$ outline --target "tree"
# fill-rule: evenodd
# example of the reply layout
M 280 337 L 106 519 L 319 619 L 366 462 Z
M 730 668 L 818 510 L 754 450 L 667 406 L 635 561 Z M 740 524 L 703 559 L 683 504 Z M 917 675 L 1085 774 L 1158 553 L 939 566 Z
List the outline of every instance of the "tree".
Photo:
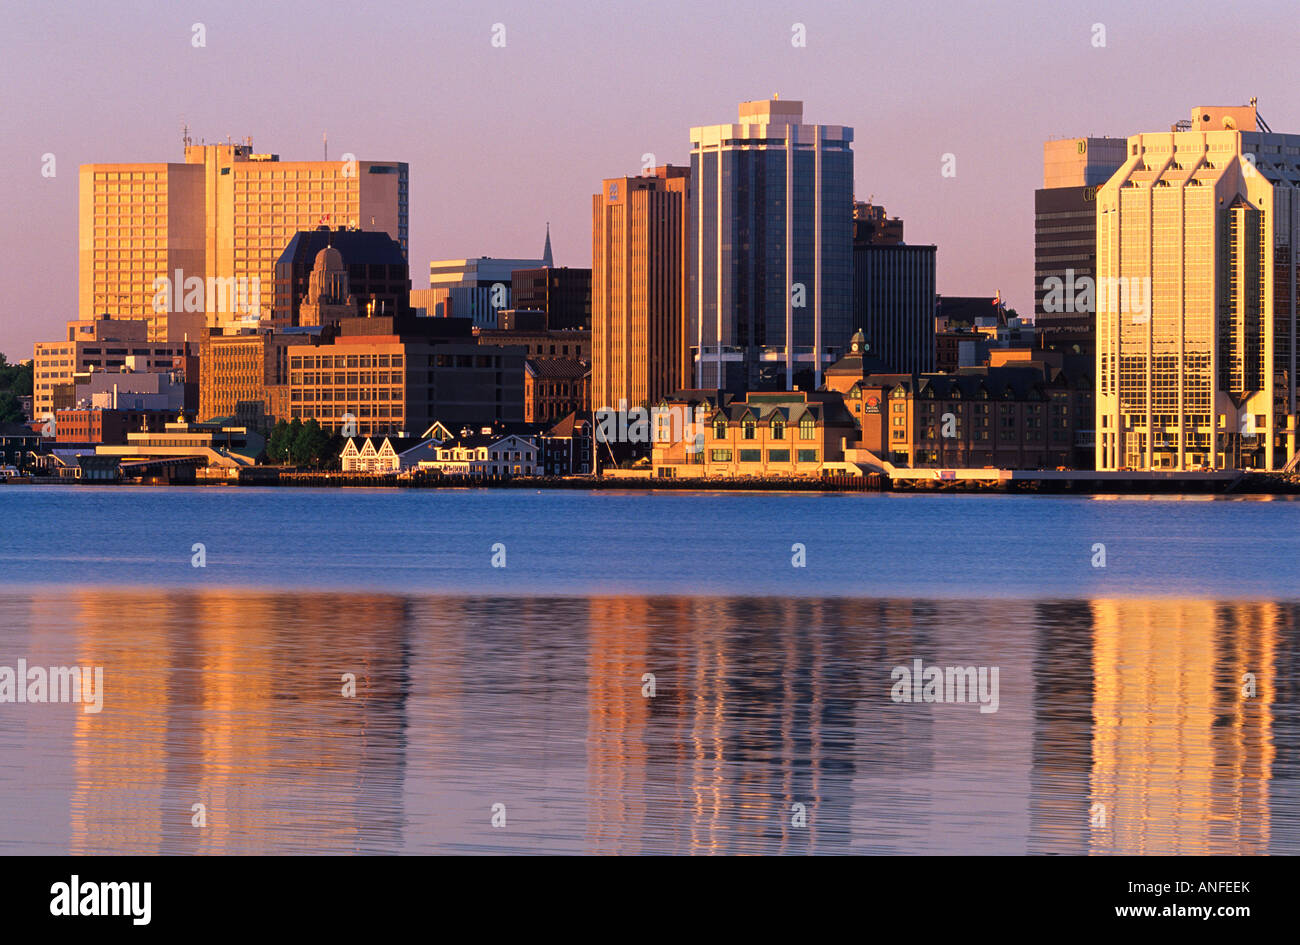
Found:
M 330 438 L 321 428 L 315 419 L 309 419 L 305 424 L 301 424 L 296 432 L 292 434 L 291 452 L 295 462 L 301 465 L 319 466 L 325 456 Z
M 25 423 L 25 415 L 17 395 L 8 390 L 0 390 L 0 423 Z
M 283 464 L 288 462 L 289 424 L 281 418 L 275 425 L 267 442 L 266 450 L 268 461 L 275 464 Z

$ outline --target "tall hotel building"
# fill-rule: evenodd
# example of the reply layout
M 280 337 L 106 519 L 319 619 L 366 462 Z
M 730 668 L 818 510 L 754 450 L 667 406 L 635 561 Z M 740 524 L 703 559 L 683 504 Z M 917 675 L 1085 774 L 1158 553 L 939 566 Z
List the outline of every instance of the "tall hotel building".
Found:
M 1128 137 L 1126 161 L 1097 195 L 1097 469 L 1281 469 L 1296 452 L 1297 234 L 1300 230 L 1300 135 L 1274 134 L 1259 120 L 1253 103 L 1243 107 L 1202 107 L 1170 131 Z
M 207 329 L 249 327 L 271 312 L 275 283 L 275 263 L 295 233 L 324 224 L 385 231 L 408 252 L 408 167 L 406 163 L 357 161 L 350 154 L 337 161 L 280 162 L 278 155 L 253 153 L 250 144 L 191 145 L 186 138 L 184 163 L 89 164 L 80 168 L 79 229 L 79 316 L 84 319 L 107 313 L 113 318 L 147 318 L 150 340 L 197 340 Z
M 621 401 L 632 407 L 658 400 L 692 384 L 686 319 L 690 197 L 690 169 L 668 165 L 657 168 L 652 176 L 604 179 L 601 194 L 593 195 L 592 302 L 593 325 L 592 406 L 619 410 Z
M 1123 138 L 1081 137 L 1046 141 L 1043 146 L 1043 188 L 1035 191 L 1035 324 L 1041 333 L 1044 346 L 1087 361 L 1086 370 L 1091 373 L 1095 356 L 1095 314 L 1090 294 L 1082 294 L 1085 286 L 1096 278 L 1096 192 L 1126 160 L 1126 142 Z M 1051 292 L 1056 280 L 1060 280 L 1060 291 Z
M 802 102 L 777 100 L 741 103 L 738 123 L 691 128 L 691 266 L 689 340 L 694 350 L 696 387 L 739 389 L 792 389 L 796 383 L 819 386 L 823 368 L 844 353 L 852 333 L 852 287 L 853 129 L 839 125 L 804 125 Z

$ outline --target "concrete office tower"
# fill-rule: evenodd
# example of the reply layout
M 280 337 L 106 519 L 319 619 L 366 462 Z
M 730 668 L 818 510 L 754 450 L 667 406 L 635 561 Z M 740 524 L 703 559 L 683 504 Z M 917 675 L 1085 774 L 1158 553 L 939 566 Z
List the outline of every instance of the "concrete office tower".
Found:
M 686 327 L 689 232 L 689 168 L 668 165 L 656 168 L 653 176 L 604 179 L 601 194 L 593 195 L 592 304 L 593 331 L 592 406 L 618 410 L 622 400 L 630 407 L 652 402 L 693 384 Z
M 1092 296 L 1082 294 L 1085 286 L 1095 282 L 1096 192 L 1125 161 L 1126 143 L 1123 138 L 1087 137 L 1046 141 L 1043 147 L 1044 171 L 1043 188 L 1035 191 L 1035 323 L 1042 333 L 1044 346 L 1076 359 L 1071 369 L 1092 373 L 1095 356 L 1095 311 L 1086 303 Z
M 1297 234 L 1300 230 L 1300 135 L 1274 134 L 1259 120 L 1253 103 L 1244 107 L 1200 107 L 1170 131 L 1129 136 L 1126 162 L 1097 194 L 1097 469 L 1284 468 L 1296 452 L 1296 402 Z
M 853 130 L 839 125 L 804 125 L 802 102 L 776 100 L 741 103 L 738 123 L 691 128 L 691 266 L 689 338 L 694 350 L 695 386 L 703 388 L 782 389 L 820 384 L 822 369 L 842 355 L 853 332 L 851 306 L 852 280 Z
M 863 333 L 867 356 L 875 360 L 878 373 L 927 373 L 935 370 L 936 350 L 936 247 L 932 245 L 908 245 L 903 242 L 903 221 L 897 218 L 886 218 L 883 207 L 861 202 L 854 204 L 853 271 L 853 327 Z
M 148 319 L 150 340 L 197 340 L 205 330 L 250 327 L 271 310 L 276 261 L 296 232 L 324 224 L 385 231 L 407 251 L 408 167 L 406 163 L 357 161 L 350 154 L 338 161 L 280 162 L 278 155 L 253 153 L 250 144 L 192 145 L 186 138 L 185 163 L 91 164 L 80 167 L 79 244 L 79 317 L 108 313 L 111 317 Z

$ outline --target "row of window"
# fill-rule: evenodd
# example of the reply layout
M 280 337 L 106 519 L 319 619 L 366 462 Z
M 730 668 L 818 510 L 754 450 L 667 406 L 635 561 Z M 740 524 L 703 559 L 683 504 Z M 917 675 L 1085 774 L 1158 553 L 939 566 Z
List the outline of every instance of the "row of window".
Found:
M 787 449 L 772 449 L 767 451 L 767 463 L 772 464 L 786 464 L 790 462 L 791 451 Z M 762 450 L 752 449 L 742 449 L 737 451 L 739 463 L 763 463 Z M 729 449 L 711 449 L 710 454 L 710 462 L 717 463 L 732 463 L 733 451 Z M 814 449 L 801 449 L 796 451 L 797 463 L 818 463 L 818 451 Z

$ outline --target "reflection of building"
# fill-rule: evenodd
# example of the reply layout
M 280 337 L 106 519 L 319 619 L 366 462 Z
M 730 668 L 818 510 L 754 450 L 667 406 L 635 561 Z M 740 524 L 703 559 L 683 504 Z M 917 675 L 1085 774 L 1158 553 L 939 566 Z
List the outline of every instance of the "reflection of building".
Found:
M 226 593 L 117 594 L 95 590 L 58 607 L 76 629 L 81 664 L 106 666 L 104 709 L 98 714 L 75 713 L 72 765 L 75 781 L 70 802 L 70 853 L 164 854 L 246 854 L 270 852 L 393 852 L 403 844 L 410 605 L 402 599 L 380 595 Z M 320 632 L 323 626 L 342 627 L 377 621 L 361 643 Z M 344 671 L 356 676 L 356 697 L 342 697 Z M 206 827 L 192 826 L 194 804 L 205 805 Z M 131 616 L 130 638 L 119 633 L 124 613 Z
M 1197 108 L 1176 130 L 1130 136 L 1126 164 L 1097 192 L 1097 342 L 1096 469 L 1282 469 L 1296 453 L 1298 268 L 1300 264 L 1300 206 L 1294 185 L 1300 136 L 1270 133 L 1253 106 Z
M 1272 726 L 1273 676 L 1279 630 L 1293 630 L 1280 605 L 1218 603 L 1210 601 L 1100 601 L 1094 603 L 1093 675 L 1094 682 L 1091 802 L 1105 812 L 1106 824 L 1091 829 L 1091 853 L 1203 855 L 1270 852 L 1271 824 L 1269 792 L 1274 754 Z M 1244 695 L 1245 672 L 1254 675 L 1256 695 Z

